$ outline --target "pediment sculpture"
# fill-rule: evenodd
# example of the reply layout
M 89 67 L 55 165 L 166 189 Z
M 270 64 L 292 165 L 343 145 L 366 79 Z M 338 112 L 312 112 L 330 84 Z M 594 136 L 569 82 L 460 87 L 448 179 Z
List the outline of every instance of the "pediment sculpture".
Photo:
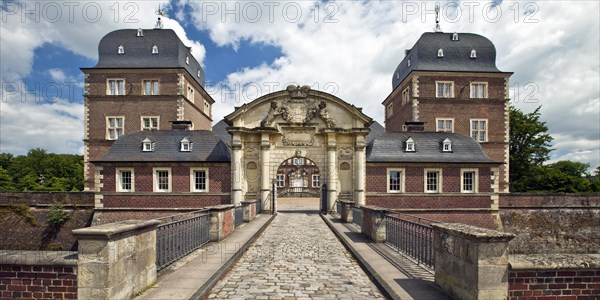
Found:
M 281 116 L 283 120 L 291 123 L 300 124 L 305 124 L 309 122 L 318 115 L 323 121 L 328 129 L 335 127 L 335 122 L 329 115 L 326 102 L 322 100 L 318 105 L 315 105 L 315 100 L 307 97 L 311 87 L 304 85 L 303 87 L 290 85 L 286 89 L 289 94 L 289 98 L 280 105 L 275 100 L 271 101 L 271 105 L 266 117 L 261 122 L 261 127 L 270 127 L 277 116 Z

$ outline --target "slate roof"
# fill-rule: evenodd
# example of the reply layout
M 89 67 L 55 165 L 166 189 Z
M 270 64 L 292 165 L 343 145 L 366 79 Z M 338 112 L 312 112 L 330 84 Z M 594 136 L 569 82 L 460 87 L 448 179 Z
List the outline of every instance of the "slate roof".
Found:
M 157 131 L 140 131 L 124 135 L 114 142 L 109 151 L 105 156 L 94 162 L 174 162 L 230 162 L 231 158 L 230 149 L 222 139 L 211 131 L 199 130 L 161 130 Z M 180 151 L 180 141 L 186 137 L 192 142 L 192 150 L 188 152 L 184 152 Z M 148 152 L 142 151 L 142 142 L 145 138 L 149 138 L 154 144 L 154 151 Z
M 102 38 L 98 46 L 99 58 L 99 62 L 92 68 L 140 68 L 144 69 L 151 68 L 183 68 L 202 86 L 204 86 L 205 80 L 204 72 L 200 65 L 190 52 L 190 48 L 184 45 L 175 32 L 170 29 L 142 29 L 143 36 L 137 36 L 138 29 L 121 29 L 109 33 Z M 152 48 L 154 45 L 158 46 L 158 54 L 152 54 Z M 124 48 L 124 54 L 118 54 L 118 48 L 121 44 Z M 186 57 L 189 57 L 189 64 L 186 63 Z
M 408 76 L 411 71 L 436 71 L 440 72 L 444 71 L 457 72 L 500 72 L 496 66 L 495 62 L 496 58 L 496 51 L 495 47 L 491 41 L 485 37 L 477 34 L 469 33 L 458 33 L 458 41 L 453 41 L 452 38 L 453 33 L 437 32 L 429 32 L 423 34 L 400 63 L 393 74 L 392 83 L 394 89 Z M 476 58 L 470 58 L 471 50 L 476 50 Z M 438 57 L 438 49 L 443 49 L 443 57 Z M 407 65 L 410 58 L 410 66 Z
M 380 162 L 433 163 L 481 163 L 500 164 L 487 156 L 478 142 L 469 137 L 453 133 L 437 132 L 386 132 L 377 137 L 368 144 L 367 149 L 367 162 Z M 405 142 L 411 136 L 415 142 L 415 152 L 405 152 Z M 448 137 L 452 143 L 452 152 L 442 152 L 442 141 Z
M 225 142 L 229 145 L 230 145 L 231 141 L 231 136 L 227 130 L 229 126 L 225 121 L 224 119 L 217 123 L 212 127 L 212 131 L 217 135 Z
M 374 140 L 375 138 L 379 136 L 385 132 L 385 128 L 379 123 L 377 121 L 373 121 L 371 125 L 369 127 L 370 131 L 368 135 L 365 137 L 365 141 L 367 144 Z

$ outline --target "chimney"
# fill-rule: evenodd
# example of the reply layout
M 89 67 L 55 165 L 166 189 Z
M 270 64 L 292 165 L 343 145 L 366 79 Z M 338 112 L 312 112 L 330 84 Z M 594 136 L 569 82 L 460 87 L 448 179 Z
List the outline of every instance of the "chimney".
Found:
M 179 120 L 175 121 L 171 121 L 172 125 L 172 130 L 190 130 L 191 128 L 192 122 L 187 120 Z
M 426 129 L 424 127 L 426 123 L 427 122 L 415 121 L 406 121 L 404 125 L 405 129 L 405 131 L 410 132 L 422 132 Z

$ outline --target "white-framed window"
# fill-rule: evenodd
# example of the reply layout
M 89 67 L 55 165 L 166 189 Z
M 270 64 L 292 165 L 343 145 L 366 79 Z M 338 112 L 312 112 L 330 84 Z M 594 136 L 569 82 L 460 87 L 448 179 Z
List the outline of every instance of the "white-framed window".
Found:
M 452 143 L 450 139 L 446 137 L 442 143 L 442 151 L 445 152 L 452 152 Z
M 410 98 L 409 89 L 408 87 L 404 89 L 402 93 L 402 105 L 404 105 L 409 102 Z
M 436 97 L 439 98 L 453 98 L 454 96 L 454 82 L 450 81 L 436 81 Z
M 109 95 L 125 95 L 125 80 L 123 79 L 107 79 L 107 87 L 106 94 Z
M 458 41 L 459 39 L 458 32 L 457 34 L 456 32 L 452 34 L 452 41 Z
M 191 185 L 190 190 L 193 192 L 207 192 L 209 191 L 208 184 L 208 170 L 205 168 L 199 168 L 195 169 L 191 169 L 190 174 L 190 181 Z
M 140 27 L 137 31 L 137 37 L 143 37 L 143 31 Z
M 277 174 L 277 184 L 276 182 L 277 187 L 282 188 L 280 187 L 285 187 L 285 174 Z
M 171 192 L 172 179 L 171 172 L 171 168 L 153 168 L 153 182 L 154 192 Z
M 438 193 L 442 191 L 442 174 L 441 169 L 425 169 L 424 172 L 424 180 L 424 189 L 426 193 Z
M 124 133 L 124 117 L 120 116 L 108 116 L 110 117 L 106 117 L 106 139 L 111 140 L 115 140 L 122 136 Z
M 186 137 L 184 137 L 180 142 L 180 151 L 185 152 L 190 152 L 192 149 L 192 142 Z
M 197 72 L 197 77 L 199 78 L 201 76 L 201 72 L 199 69 Z
M 487 98 L 488 96 L 487 89 L 488 91 L 488 84 L 484 82 L 475 82 L 470 84 L 470 97 L 473 98 L 478 98 L 482 99 L 483 98 Z
M 186 64 L 190 65 L 189 64 L 189 56 L 186 56 Z
M 135 191 L 134 182 L 134 170 L 129 168 L 117 168 L 116 171 L 116 187 L 118 192 L 131 192 Z
M 160 117 L 158 116 L 142 116 L 141 119 L 141 130 L 145 131 L 154 130 L 159 130 L 159 123 Z
M 471 137 L 475 140 L 479 142 L 487 142 L 487 119 L 472 119 L 470 120 L 471 126 Z
M 412 152 L 416 151 L 415 146 L 415 142 L 413 138 L 411 137 L 409 137 L 405 143 L 405 151 L 408 152 Z
M 145 152 L 151 152 L 155 150 L 154 146 L 155 144 L 155 143 L 151 141 L 147 136 L 142 142 L 142 151 Z
M 437 57 L 441 58 L 445 56 L 444 55 L 443 49 L 440 48 L 439 50 L 438 48 Z
M 188 86 L 187 95 L 188 99 L 192 102 L 194 102 L 194 89 L 192 87 Z
M 387 192 L 390 193 L 400 193 L 404 192 L 404 170 L 405 169 L 402 168 L 398 169 L 387 169 Z
M 454 119 L 452 118 L 436 118 L 436 131 L 439 132 L 454 132 L 454 126 L 453 128 L 454 123 Z
M 294 158 L 293 160 L 293 164 L 297 166 L 305 165 L 304 164 L 304 159 L 302 158 Z
M 461 193 L 477 193 L 478 191 L 478 169 L 461 169 Z
M 320 175 L 318 174 L 313 174 L 312 177 L 312 187 L 315 188 L 319 188 L 320 186 Z
M 410 67 L 411 65 L 411 61 L 409 58 L 407 61 L 407 66 Z
M 143 94 L 146 95 L 158 95 L 159 93 L 159 81 L 157 80 L 143 80 Z
M 388 118 L 392 116 L 393 114 L 393 102 L 389 104 L 386 108 L 386 115 Z
M 117 53 L 120 54 L 125 54 L 125 49 L 123 45 L 119 45 L 118 48 Z
M 474 49 L 472 50 L 471 50 L 470 54 L 470 58 L 477 58 L 477 53 L 475 49 Z
M 158 46 L 157 45 L 153 45 L 152 50 L 152 54 L 158 54 L 159 52 Z

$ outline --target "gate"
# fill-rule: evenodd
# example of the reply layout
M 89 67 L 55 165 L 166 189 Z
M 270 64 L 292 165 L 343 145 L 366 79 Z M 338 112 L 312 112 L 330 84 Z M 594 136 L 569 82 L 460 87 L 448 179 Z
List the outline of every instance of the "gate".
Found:
M 324 183 L 321 189 L 321 198 L 320 209 L 323 214 L 327 214 L 328 207 L 327 206 L 328 201 L 327 197 L 328 192 L 326 183 L 325 185 Z

